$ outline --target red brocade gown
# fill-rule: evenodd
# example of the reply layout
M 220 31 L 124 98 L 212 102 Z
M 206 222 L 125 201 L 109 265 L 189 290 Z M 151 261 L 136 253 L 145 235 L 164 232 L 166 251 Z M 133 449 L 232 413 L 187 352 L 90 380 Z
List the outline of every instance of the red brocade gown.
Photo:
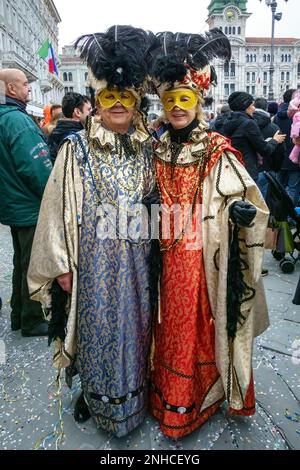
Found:
M 169 437 L 176 438 L 187 435 L 201 425 L 217 411 L 225 396 L 222 386 L 217 399 L 206 407 L 205 400 L 208 393 L 220 377 L 215 360 L 215 332 L 208 294 L 201 244 L 201 239 L 198 247 L 192 249 L 186 234 L 182 240 L 170 249 L 163 252 L 163 267 L 160 286 L 160 324 L 158 320 L 154 327 L 154 350 L 151 380 L 150 405 L 153 416 L 159 420 L 162 432 Z M 155 164 L 162 203 L 169 207 L 175 204 L 182 206 L 192 203 L 196 193 L 195 187 L 199 181 L 199 164 L 182 165 L 178 164 L 172 169 L 170 164 L 157 158 Z M 243 410 L 237 411 L 230 409 L 231 412 L 246 415 L 253 414 L 255 405 L 253 380 L 251 379 Z M 170 239 L 162 239 L 163 247 L 168 248 L 174 240 L 173 222 L 171 222 Z M 192 229 L 196 229 L 196 220 L 199 215 L 196 210 L 192 219 Z M 201 205 L 201 189 L 197 197 L 197 203 Z M 205 174 L 212 168 L 211 160 Z

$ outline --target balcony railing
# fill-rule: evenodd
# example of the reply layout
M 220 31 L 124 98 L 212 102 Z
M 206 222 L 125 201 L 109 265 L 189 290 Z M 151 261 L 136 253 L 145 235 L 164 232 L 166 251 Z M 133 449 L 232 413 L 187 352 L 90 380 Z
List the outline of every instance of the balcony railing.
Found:
M 17 53 L 13 51 L 9 51 L 2 54 L 2 66 L 5 68 L 16 68 L 24 72 L 27 77 L 29 82 L 32 82 L 37 80 L 38 79 L 38 75 L 37 71 L 28 64 L 29 63 L 26 64 L 22 57 L 17 54 Z
M 53 88 L 52 84 L 49 79 L 45 78 L 40 80 L 40 85 L 41 91 L 45 93 L 51 91 Z
M 63 90 L 65 86 L 65 85 L 56 74 L 49 74 L 50 79 L 52 84 L 59 88 L 61 90 Z

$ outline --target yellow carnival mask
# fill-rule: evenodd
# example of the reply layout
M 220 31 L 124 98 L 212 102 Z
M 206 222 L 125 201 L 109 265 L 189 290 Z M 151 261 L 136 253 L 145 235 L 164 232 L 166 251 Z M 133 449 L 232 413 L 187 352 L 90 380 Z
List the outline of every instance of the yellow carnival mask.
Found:
M 196 107 L 198 100 L 196 93 L 192 90 L 188 89 L 182 89 L 178 89 L 170 91 L 166 91 L 163 95 L 161 100 L 164 108 L 166 111 L 170 111 L 176 106 L 184 110 L 190 110 Z
M 129 108 L 135 107 L 134 106 L 136 102 L 136 98 L 134 96 L 130 91 L 126 90 L 120 92 L 117 90 L 110 90 L 106 89 L 102 90 L 100 94 L 99 95 L 99 101 L 102 107 L 106 108 L 110 108 L 114 106 L 117 102 L 120 102 L 124 107 Z

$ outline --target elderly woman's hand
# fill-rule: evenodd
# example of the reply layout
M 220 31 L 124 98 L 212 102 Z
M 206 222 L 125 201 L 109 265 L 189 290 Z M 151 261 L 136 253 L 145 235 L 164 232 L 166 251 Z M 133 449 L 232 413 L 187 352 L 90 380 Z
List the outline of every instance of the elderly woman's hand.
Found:
M 70 294 L 72 293 L 73 274 L 74 273 L 71 272 L 67 273 L 57 277 L 56 279 L 61 288 L 65 291 Z

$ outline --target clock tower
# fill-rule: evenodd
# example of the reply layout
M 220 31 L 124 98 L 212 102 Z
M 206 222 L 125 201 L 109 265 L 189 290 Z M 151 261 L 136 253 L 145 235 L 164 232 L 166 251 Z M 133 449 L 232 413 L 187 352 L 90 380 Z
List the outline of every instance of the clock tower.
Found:
M 247 0 L 212 0 L 208 7 L 209 16 L 207 22 L 210 29 L 217 27 L 221 28 L 224 33 L 231 38 L 236 38 L 244 41 L 245 39 L 246 22 L 251 14 L 247 12 Z
M 212 0 L 208 7 L 208 17 L 207 21 L 209 29 L 216 28 L 220 28 L 229 39 L 231 44 L 232 56 L 230 63 L 226 63 L 216 60 L 215 65 L 218 78 L 218 86 L 212 92 L 214 98 L 216 103 L 226 102 L 228 97 L 232 92 L 246 89 L 245 77 L 246 53 L 246 23 L 251 14 L 247 12 L 247 0 Z
M 266 27 L 267 37 L 246 37 L 246 28 L 247 20 L 251 14 L 247 10 L 247 0 L 210 0 L 208 8 L 208 15 L 207 22 L 209 29 L 220 28 L 230 41 L 232 53 L 231 61 L 225 63 L 219 59 L 215 59 L 213 63 L 217 73 L 218 85 L 212 88 L 210 92 L 214 99 L 213 109 L 227 102 L 229 96 L 232 92 L 244 90 L 255 97 L 262 96 L 267 99 L 269 95 L 271 54 L 271 40 L 269 36 L 269 27 Z M 274 52 L 274 89 L 276 100 L 280 99 L 285 91 L 290 88 L 300 88 L 300 38 L 284 38 L 276 37 Z
M 209 12 L 210 16 L 213 13 L 222 12 L 226 6 L 230 5 L 233 6 L 238 6 L 240 10 L 242 13 L 246 13 L 247 9 L 246 4 L 247 4 L 247 0 L 211 0 L 210 4 L 208 7 Z

